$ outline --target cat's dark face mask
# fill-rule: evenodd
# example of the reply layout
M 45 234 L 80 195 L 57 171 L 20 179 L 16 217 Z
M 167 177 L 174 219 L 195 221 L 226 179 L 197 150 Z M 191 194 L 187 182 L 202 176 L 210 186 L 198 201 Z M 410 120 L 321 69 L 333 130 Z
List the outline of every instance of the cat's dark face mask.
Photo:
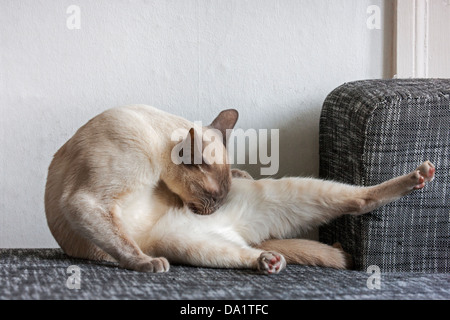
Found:
M 192 212 L 202 215 L 208 215 L 214 213 L 223 203 L 231 187 L 232 176 L 227 154 L 226 147 L 230 131 L 234 126 L 238 118 L 237 110 L 229 109 L 221 112 L 209 126 L 195 129 L 191 128 L 184 141 L 180 144 L 181 148 L 178 154 L 179 158 L 183 160 L 181 164 L 174 170 L 178 171 L 173 176 L 174 180 L 169 187 L 180 197 L 183 202 Z M 206 152 L 205 150 L 209 151 L 214 150 L 214 152 Z
M 185 203 L 193 213 L 204 215 L 208 215 L 214 213 L 224 202 L 231 186 L 231 174 L 229 166 L 225 165 L 221 168 L 207 169 L 203 169 L 197 180 L 191 183 L 190 188 L 195 197 L 185 201 Z M 201 170 L 199 169 L 190 169 L 193 170 Z M 202 178 L 201 175 L 205 175 Z

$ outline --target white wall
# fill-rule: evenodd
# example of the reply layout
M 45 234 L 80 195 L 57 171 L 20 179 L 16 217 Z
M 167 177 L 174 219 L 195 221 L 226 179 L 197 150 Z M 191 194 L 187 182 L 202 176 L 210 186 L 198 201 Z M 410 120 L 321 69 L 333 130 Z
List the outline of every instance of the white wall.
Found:
M 280 128 L 280 170 L 277 176 L 290 175 L 318 175 L 318 128 L 321 105 L 327 94 L 337 86 L 347 81 L 391 76 L 391 68 L 393 1 L 373 0 L 278 0 L 222 1 L 200 0 L 156 1 L 20 0 L 0 0 L 0 143 L 1 147 L 0 196 L 0 247 L 52 247 L 56 246 L 46 226 L 43 199 L 47 168 L 54 153 L 79 127 L 96 114 L 110 107 L 133 103 L 149 104 L 193 120 L 210 121 L 221 108 L 237 107 L 241 116 L 237 125 L 241 128 Z M 69 30 L 66 26 L 66 9 L 71 5 L 80 6 L 81 29 Z M 369 29 L 366 24 L 370 4 L 381 7 L 382 29 Z M 258 167 L 250 166 L 249 170 L 254 174 L 258 172 Z

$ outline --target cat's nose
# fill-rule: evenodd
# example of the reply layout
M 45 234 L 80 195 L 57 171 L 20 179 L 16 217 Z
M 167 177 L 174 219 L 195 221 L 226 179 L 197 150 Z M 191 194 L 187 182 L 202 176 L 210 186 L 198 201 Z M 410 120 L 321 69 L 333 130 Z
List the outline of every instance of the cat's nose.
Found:
M 201 207 L 199 207 L 194 204 L 191 203 L 189 204 L 188 205 L 189 208 L 193 213 L 201 215 L 205 215 L 209 213 L 205 213 L 205 209 Z
M 198 209 L 194 204 L 190 203 L 187 204 L 189 205 L 187 205 L 190 210 L 194 213 L 199 214 Z

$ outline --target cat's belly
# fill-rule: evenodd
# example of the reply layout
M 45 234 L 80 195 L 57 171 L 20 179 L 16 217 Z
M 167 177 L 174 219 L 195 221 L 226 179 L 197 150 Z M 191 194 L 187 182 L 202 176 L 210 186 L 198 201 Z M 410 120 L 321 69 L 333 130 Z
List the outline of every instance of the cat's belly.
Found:
M 122 201 L 119 216 L 127 233 L 145 253 L 152 255 L 156 253 L 165 256 L 161 248 L 173 247 L 190 247 L 205 243 L 232 243 L 241 247 L 247 246 L 251 241 L 249 226 L 254 224 L 249 222 L 249 208 L 239 201 L 225 204 L 214 213 L 210 215 L 199 215 L 192 212 L 186 207 L 177 207 L 169 206 L 158 198 L 153 192 L 153 186 L 147 186 L 139 189 L 130 194 Z
M 238 217 L 232 211 L 220 209 L 211 215 L 199 215 L 192 212 L 186 207 L 181 208 L 168 208 L 167 212 L 162 216 L 152 228 L 146 239 L 142 243 L 141 249 L 145 252 L 151 254 L 155 252 L 161 255 L 165 255 L 161 248 L 173 247 L 182 248 L 197 248 L 205 245 L 212 246 L 218 243 L 222 244 L 231 243 L 242 247 L 248 245 L 240 231 Z

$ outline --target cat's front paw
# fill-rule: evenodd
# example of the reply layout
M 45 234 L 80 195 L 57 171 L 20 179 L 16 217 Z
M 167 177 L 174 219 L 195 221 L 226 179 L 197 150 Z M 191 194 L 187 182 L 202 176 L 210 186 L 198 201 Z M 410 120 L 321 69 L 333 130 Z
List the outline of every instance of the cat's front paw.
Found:
M 147 272 L 158 273 L 167 272 L 169 269 L 170 264 L 169 263 L 167 259 L 162 257 L 158 258 L 153 258 L 149 257 L 144 259 L 143 259 L 133 263 L 127 263 L 120 265 L 124 268 L 142 272 Z
M 426 182 L 429 182 L 433 180 L 435 176 L 435 172 L 436 170 L 434 165 L 429 161 L 426 161 L 420 165 L 413 173 L 414 187 L 412 188 L 417 189 L 422 189 L 425 185 Z
M 281 254 L 271 251 L 266 251 L 261 253 L 260 257 L 258 259 L 258 270 L 263 273 L 268 274 L 274 274 L 278 273 L 283 269 L 286 267 L 286 263 L 285 259 Z

